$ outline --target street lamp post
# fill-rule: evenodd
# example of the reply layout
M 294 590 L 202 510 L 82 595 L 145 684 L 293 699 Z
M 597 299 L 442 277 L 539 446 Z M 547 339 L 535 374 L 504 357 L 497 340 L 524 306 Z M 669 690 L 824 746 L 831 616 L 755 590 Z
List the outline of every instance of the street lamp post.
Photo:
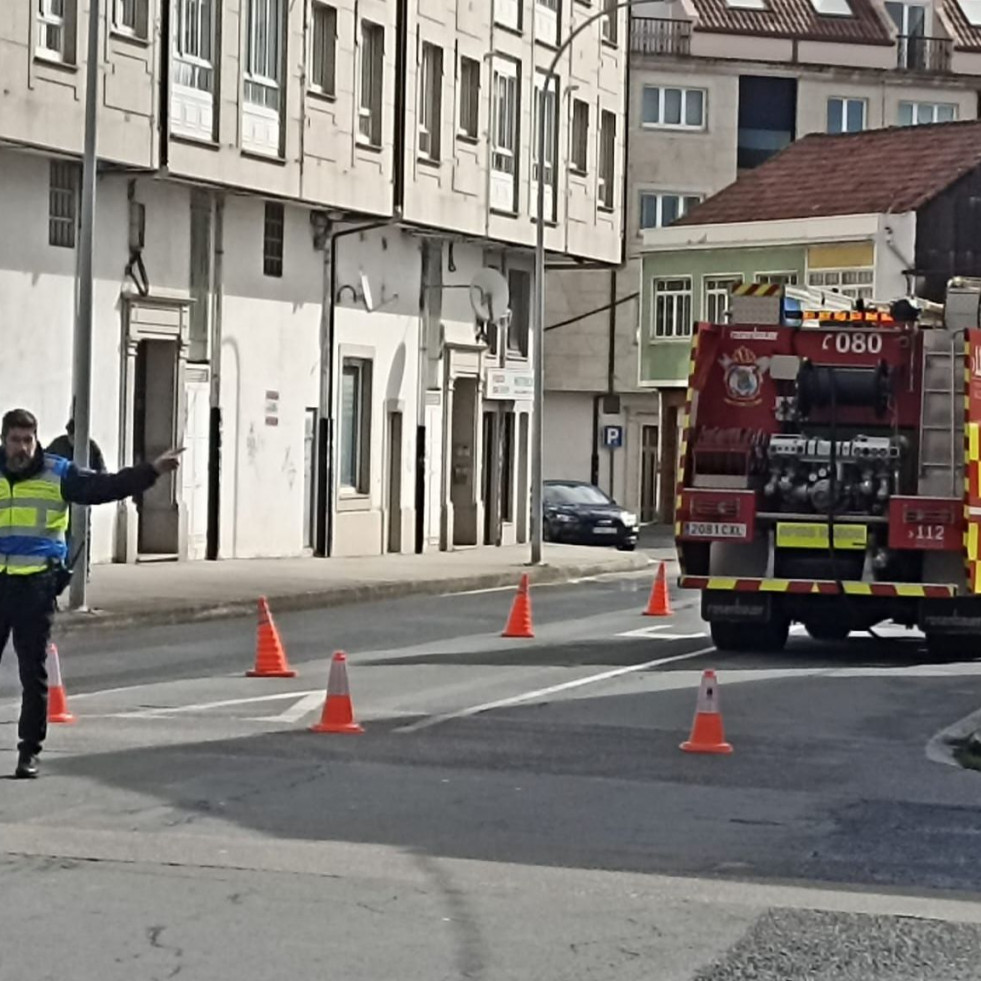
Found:
M 534 315 L 533 327 L 535 359 L 534 368 L 534 410 L 532 422 L 531 535 L 531 565 L 541 564 L 544 516 L 542 495 L 543 485 L 542 470 L 544 390 L 544 331 L 546 300 L 545 291 L 545 192 L 544 169 L 546 134 L 545 96 L 554 86 L 557 94 L 556 70 L 560 60 L 577 36 L 594 23 L 623 9 L 649 0 L 618 0 L 614 3 L 604 3 L 604 9 L 591 15 L 575 27 L 555 52 L 546 74 L 541 105 L 538 110 L 537 153 L 537 195 Z M 558 99 L 556 95 L 555 117 L 557 126 L 558 114 Z
M 96 180 L 97 93 L 98 85 L 100 0 L 89 0 L 84 147 L 78 277 L 78 304 L 74 327 L 73 350 L 73 375 L 74 463 L 81 468 L 89 467 L 91 376 L 93 318 L 93 265 Z M 76 505 L 72 509 L 71 523 L 76 574 L 72 577 L 69 596 L 70 608 L 78 610 L 86 608 L 88 553 L 88 508 Z

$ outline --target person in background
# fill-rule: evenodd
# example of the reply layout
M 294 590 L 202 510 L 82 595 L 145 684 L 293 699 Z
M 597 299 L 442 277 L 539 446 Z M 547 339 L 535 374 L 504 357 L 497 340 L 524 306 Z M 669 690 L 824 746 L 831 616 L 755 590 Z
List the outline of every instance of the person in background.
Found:
M 72 462 L 74 454 L 74 447 L 75 421 L 73 417 L 66 423 L 66 431 L 52 442 L 45 451 L 49 455 L 60 457 Z M 89 444 L 89 469 L 97 473 L 104 473 L 106 469 L 103 454 L 96 441 L 90 437 Z M 86 556 L 86 581 L 90 579 L 91 559 L 91 516 L 87 513 L 86 528 L 86 535 L 89 542 L 89 550 Z M 70 522 L 66 535 L 66 541 L 68 549 L 69 561 L 74 557 L 76 547 L 72 542 Z
M 11 635 L 18 660 L 22 694 L 16 779 L 35 778 L 38 774 L 38 756 L 47 733 L 48 681 L 46 662 L 57 596 L 68 584 L 66 532 L 70 504 L 93 505 L 118 501 L 150 489 L 161 475 L 176 471 L 181 451 L 173 448 L 152 462 L 108 474 L 79 469 L 66 459 L 44 453 L 37 439 L 37 419 L 24 408 L 7 411 L 0 423 L 0 626 L 0 656 Z

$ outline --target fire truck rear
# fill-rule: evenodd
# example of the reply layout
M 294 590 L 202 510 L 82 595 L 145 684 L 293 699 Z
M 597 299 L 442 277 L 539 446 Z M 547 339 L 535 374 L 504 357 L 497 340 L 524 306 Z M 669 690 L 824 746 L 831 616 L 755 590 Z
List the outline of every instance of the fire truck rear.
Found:
M 981 635 L 981 574 L 977 560 L 981 507 L 978 473 L 981 459 L 981 283 L 951 280 L 942 306 L 913 298 L 882 305 L 830 297 L 837 309 L 807 309 L 807 292 L 768 286 L 739 287 L 734 293 L 729 323 L 697 325 L 693 342 L 677 501 L 676 534 L 683 588 L 702 590 L 702 617 L 710 623 L 713 642 L 722 650 L 782 650 L 791 624 L 798 621 L 816 640 L 833 641 L 888 620 L 924 630 L 932 652 L 949 655 Z

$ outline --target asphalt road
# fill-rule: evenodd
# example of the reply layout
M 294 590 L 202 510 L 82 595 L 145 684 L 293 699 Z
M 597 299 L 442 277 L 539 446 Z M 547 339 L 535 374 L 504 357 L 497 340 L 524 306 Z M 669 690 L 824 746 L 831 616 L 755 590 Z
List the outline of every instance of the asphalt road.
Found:
M 835 648 L 795 635 L 785 654 L 722 656 L 711 647 L 691 596 L 676 596 L 673 618 L 641 617 L 651 580 L 630 576 L 533 590 L 535 640 L 501 640 L 510 591 L 416 599 L 276 617 L 297 680 L 245 680 L 254 652 L 255 624 L 235 621 L 65 638 L 61 657 L 78 726 L 53 728 L 41 782 L 0 784 L 0 854 L 6 901 L 0 924 L 0 981 L 71 974 L 80 981 L 178 976 L 196 979 L 312 977 L 315 971 L 367 981 L 384 978 L 655 978 L 659 981 L 726 981 L 730 978 L 956 981 L 981 977 L 980 775 L 927 758 L 929 740 L 981 703 L 981 664 L 930 664 L 916 638 L 881 642 L 859 636 Z M 691 756 L 677 747 L 689 732 L 701 671 L 716 669 L 731 758 Z M 360 737 L 312 736 L 332 651 L 347 651 L 353 705 L 366 730 Z M 0 734 L 5 749 L 16 741 L 10 654 L 0 668 Z M 45 952 L 15 942 L 40 921 L 57 925 Z M 13 767 L 13 753 L 0 752 L 0 768 Z

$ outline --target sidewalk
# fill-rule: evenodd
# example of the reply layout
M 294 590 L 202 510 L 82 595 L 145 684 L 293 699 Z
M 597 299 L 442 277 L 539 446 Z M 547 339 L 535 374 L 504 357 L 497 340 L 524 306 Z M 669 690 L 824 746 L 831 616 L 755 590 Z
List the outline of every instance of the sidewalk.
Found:
M 425 554 L 323 559 L 305 558 L 143 563 L 136 565 L 98 565 L 93 567 L 88 596 L 90 613 L 63 612 L 58 615 L 57 631 L 67 632 L 88 627 L 115 627 L 175 623 L 253 614 L 257 597 L 267 596 L 275 612 L 302 610 L 419 594 L 437 594 L 516 585 L 522 572 L 528 572 L 532 583 L 557 583 L 588 576 L 645 569 L 654 561 L 673 559 L 674 553 L 657 542 L 652 549 L 625 554 L 608 548 L 550 545 L 543 548 L 543 566 L 529 568 L 529 546 L 469 549 Z

